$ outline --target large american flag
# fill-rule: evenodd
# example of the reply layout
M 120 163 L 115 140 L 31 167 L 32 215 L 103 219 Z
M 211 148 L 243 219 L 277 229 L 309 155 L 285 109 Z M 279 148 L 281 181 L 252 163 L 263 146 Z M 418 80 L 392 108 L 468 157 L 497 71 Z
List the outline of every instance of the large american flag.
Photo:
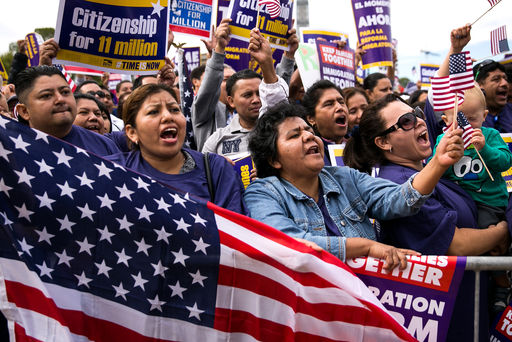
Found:
M 0 309 L 14 325 L 15 336 L 21 340 L 29 336 L 31 341 L 71 340 L 84 341 L 158 341 L 162 340 L 199 341 L 239 340 L 244 341 L 332 341 L 336 340 L 367 341 L 415 340 L 386 311 L 364 284 L 339 260 L 326 252 L 318 253 L 278 231 L 246 217 L 215 206 L 191 195 L 184 194 L 52 137 L 0 116 L 0 294 Z
M 280 0 L 258 0 L 258 7 L 260 7 L 264 5 L 266 5 L 267 10 L 271 18 L 274 19 L 278 17 L 281 11 L 281 4 Z
M 493 56 L 504 52 L 509 51 L 509 47 L 507 37 L 506 29 L 506 25 L 504 25 L 500 27 L 491 31 L 490 36 L 491 48 L 491 52 Z
M 193 90 L 189 72 L 188 70 L 187 61 L 184 55 L 184 50 L 179 48 L 177 58 L 179 81 L 180 96 L 181 108 L 184 115 L 186 119 L 186 130 L 185 145 L 192 149 L 196 149 L 196 145 L 193 130 L 193 126 L 191 120 L 191 109 L 194 97 L 193 94 Z

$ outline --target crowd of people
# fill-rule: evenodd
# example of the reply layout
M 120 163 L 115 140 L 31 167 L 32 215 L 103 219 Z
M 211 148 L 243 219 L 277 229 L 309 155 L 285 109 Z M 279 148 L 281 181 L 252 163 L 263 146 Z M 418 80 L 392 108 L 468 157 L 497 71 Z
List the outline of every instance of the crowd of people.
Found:
M 372 73 L 354 87 L 342 89 L 327 80 L 320 80 L 307 89 L 303 87 L 293 58 L 299 42 L 294 28 L 289 31 L 289 49 L 275 68 L 270 45 L 257 29 L 252 30 L 248 50 L 261 69 L 261 74 L 249 69 L 235 70 L 225 63 L 225 51 L 230 39 L 230 19 L 224 19 L 216 29 L 213 40 L 206 43 L 210 56 L 206 63 L 191 72 L 195 98 L 191 108 L 191 120 L 197 151 L 183 146 L 188 133 L 173 65 L 169 60 L 157 74 L 119 82 L 113 94 L 104 83 L 89 80 L 79 84 L 74 94 L 59 69 L 50 64 L 60 47 L 52 38 L 40 48 L 40 66 L 27 68 L 27 59 L 21 46 L 14 59 L 8 86 L 4 86 L 0 98 L 0 113 L 171 186 L 204 198 L 220 206 L 252 217 L 278 229 L 316 250 L 328 251 L 343 261 L 362 255 L 385 259 L 385 269 L 405 268 L 408 255 L 504 255 L 509 254 L 511 217 L 508 192 L 500 173 L 512 167 L 512 154 L 498 134 L 512 132 L 512 69 L 492 60 L 486 60 L 473 66 L 475 81 L 473 89 L 467 90 L 462 108 L 474 130 L 471 149 L 464 149 L 463 129 L 453 123 L 457 114 L 452 111 L 434 112 L 431 93 L 421 89 L 406 95 L 393 93 L 393 79 L 382 73 Z M 483 289 L 489 288 L 491 299 L 488 304 L 486 291 L 482 291 L 480 331 L 483 339 L 488 335 L 489 315 L 504 309 L 510 299 L 510 284 L 505 273 L 482 278 Z M 457 300 L 447 340 L 471 340 L 472 304 L 474 276 L 466 271 Z M 249 152 L 256 168 L 251 183 L 245 190 L 233 166 L 232 157 Z M 467 25 L 450 32 L 450 54 L 461 52 L 470 40 L 471 27 Z M 343 167 L 331 166 L 327 145 L 346 143 Z M 437 77 L 448 74 L 448 56 L 437 72 Z M 478 164 L 479 157 L 485 160 L 486 168 Z M 117 97 L 118 107 L 114 107 L 113 96 Z

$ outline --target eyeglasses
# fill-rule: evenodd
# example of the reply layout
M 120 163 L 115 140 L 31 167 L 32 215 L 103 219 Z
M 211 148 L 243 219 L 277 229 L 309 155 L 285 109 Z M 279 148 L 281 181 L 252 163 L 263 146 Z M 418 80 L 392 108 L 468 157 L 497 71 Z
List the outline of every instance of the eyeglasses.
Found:
M 491 59 L 487 59 L 483 61 L 474 66 L 474 74 L 475 76 L 474 78 L 476 81 L 482 69 L 494 63 L 498 63 L 497 62 Z
M 420 107 L 416 107 L 412 112 L 405 113 L 398 118 L 397 123 L 392 126 L 376 136 L 377 137 L 384 136 L 397 130 L 401 128 L 405 131 L 411 130 L 416 126 L 417 122 L 417 118 L 421 118 L 421 119 L 425 120 L 425 115 Z
M 97 92 L 91 91 L 90 91 L 86 93 L 94 96 L 97 96 L 101 98 L 105 98 L 105 96 L 106 96 L 104 92 L 100 91 L 95 91 Z

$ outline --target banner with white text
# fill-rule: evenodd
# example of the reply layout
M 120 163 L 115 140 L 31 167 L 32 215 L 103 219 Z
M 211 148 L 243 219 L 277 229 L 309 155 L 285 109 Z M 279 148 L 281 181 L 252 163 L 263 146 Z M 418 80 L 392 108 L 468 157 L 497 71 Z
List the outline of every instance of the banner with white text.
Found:
M 170 11 L 170 29 L 175 33 L 181 33 L 207 39 L 210 37 L 210 30 L 212 22 L 212 0 L 171 0 Z
M 353 10 L 359 42 L 365 52 L 362 57 L 363 70 L 377 66 L 393 66 L 392 49 L 391 24 L 390 19 L 390 1 L 372 1 L 352 0 Z
M 265 5 L 260 8 L 258 17 L 258 1 L 254 0 L 232 0 L 228 12 L 228 17 L 232 19 L 230 25 L 231 35 L 245 41 L 249 41 L 250 31 L 256 27 L 260 30 L 261 34 L 268 39 L 272 47 L 283 50 L 288 50 L 287 42 L 288 32 L 292 27 L 292 17 L 294 0 L 280 0 L 280 7 L 279 14 L 273 19 L 269 13 L 268 5 Z
M 343 49 L 338 49 L 336 44 L 317 40 L 316 43 L 318 55 L 321 79 L 325 79 L 332 82 L 342 89 L 355 86 L 355 80 L 354 51 L 347 46 Z
M 370 257 L 353 259 L 347 261 L 348 266 L 352 269 L 396 319 L 401 324 L 419 341 L 438 342 L 445 341 L 458 290 L 465 268 L 466 258 L 451 256 L 423 256 L 411 256 L 405 269 L 401 271 L 396 267 L 391 273 L 383 269 L 384 261 Z M 472 322 L 468 322 L 468 328 L 473 328 Z
M 169 18 L 167 5 L 169 0 L 153 0 L 149 1 L 133 0 L 60 0 L 59 11 L 55 34 L 55 40 L 59 43 L 60 49 L 54 63 L 91 67 L 105 71 L 126 73 L 139 75 L 154 74 L 163 66 L 167 48 L 167 38 Z

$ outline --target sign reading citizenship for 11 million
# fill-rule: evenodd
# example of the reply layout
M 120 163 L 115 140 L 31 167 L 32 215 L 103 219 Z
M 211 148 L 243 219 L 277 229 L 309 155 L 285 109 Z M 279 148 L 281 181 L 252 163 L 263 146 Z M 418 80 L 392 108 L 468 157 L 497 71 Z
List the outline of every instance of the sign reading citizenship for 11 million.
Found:
M 167 4 L 169 0 L 61 0 L 59 6 L 59 13 L 56 27 L 55 38 L 60 47 L 55 63 L 92 67 L 99 70 L 137 74 L 154 74 L 163 66 L 167 43 L 168 24 L 169 20 Z

